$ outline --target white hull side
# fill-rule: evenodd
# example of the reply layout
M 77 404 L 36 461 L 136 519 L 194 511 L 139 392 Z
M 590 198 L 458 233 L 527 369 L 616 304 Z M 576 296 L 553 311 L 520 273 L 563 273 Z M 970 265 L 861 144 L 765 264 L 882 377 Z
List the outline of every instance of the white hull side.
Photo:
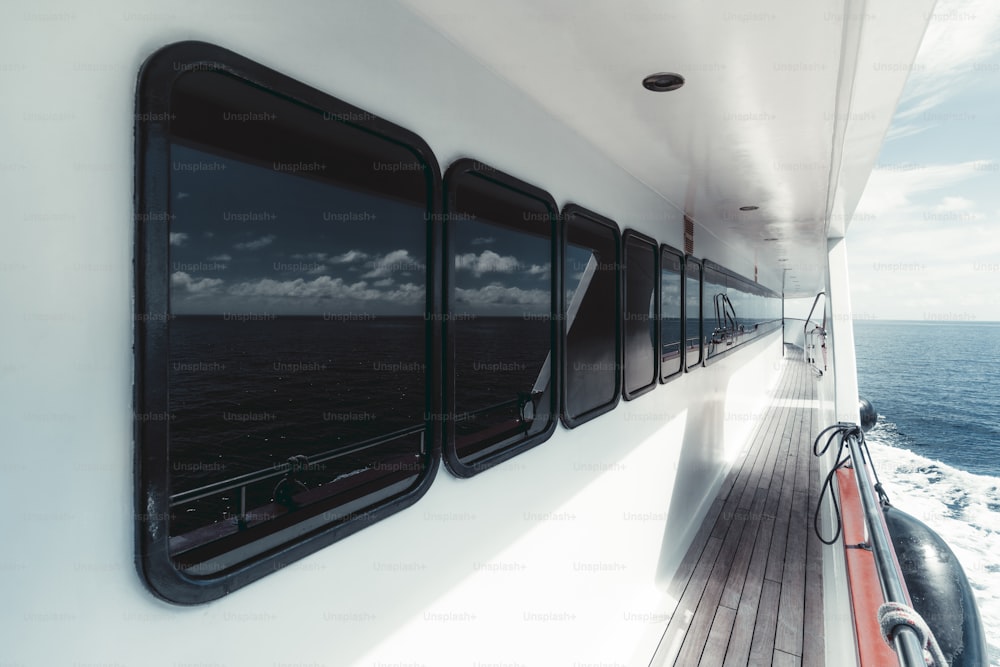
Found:
M 410 509 L 214 603 L 185 609 L 158 601 L 144 588 L 133 567 L 132 310 L 132 137 L 134 81 L 142 60 L 165 43 L 194 38 L 218 43 L 418 132 L 431 144 L 443 166 L 461 155 L 477 157 L 548 189 L 558 201 L 585 204 L 663 242 L 682 247 L 681 213 L 492 74 L 390 6 L 338 6 L 336 20 L 315 23 L 304 6 L 296 21 L 280 6 L 261 3 L 233 10 L 192 4 L 108 6 L 98 13 L 52 3 L 8 24 L 7 52 L 27 69 L 4 73 L 18 93 L 3 114 L 6 158 L 13 166 L 2 185 L 14 231 L 4 248 L 5 283 L 4 307 L 17 325 L 5 331 L 3 440 L 8 444 L 1 482 L 15 504 L 0 520 L 9 547 L 1 559 L 6 603 L 0 617 L 10 639 L 0 649 L 3 664 L 239 665 L 464 664 L 502 660 L 551 665 L 608 661 L 639 665 L 651 654 L 666 622 L 662 588 L 690 540 L 719 482 L 750 429 L 766 384 L 779 372 L 780 338 L 778 334 L 657 390 L 573 432 L 560 429 L 550 441 L 500 468 L 463 481 L 441 471 L 427 496 Z M 747 273 L 753 258 L 703 233 L 695 252 Z M 504 574 L 488 564 L 524 563 L 524 570 Z M 570 622 L 550 620 L 564 611 L 577 616 Z

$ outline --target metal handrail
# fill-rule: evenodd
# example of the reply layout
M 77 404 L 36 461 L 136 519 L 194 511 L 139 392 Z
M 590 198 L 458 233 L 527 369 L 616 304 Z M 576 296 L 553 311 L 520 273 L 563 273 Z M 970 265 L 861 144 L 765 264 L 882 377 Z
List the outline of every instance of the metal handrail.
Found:
M 895 565 L 894 554 L 886 527 L 881 518 L 880 509 L 873 489 L 867 477 L 867 463 L 861 454 L 856 435 L 850 432 L 846 438 L 865 517 L 869 543 L 876 561 L 877 571 L 884 598 L 887 602 L 894 602 L 909 605 L 903 581 Z M 901 625 L 896 628 L 894 635 L 895 651 L 902 667 L 915 667 L 925 665 L 922 648 L 918 636 L 911 626 Z
M 238 488 L 241 488 L 241 507 L 240 516 L 245 515 L 245 488 L 255 483 L 282 476 L 291 468 L 292 464 L 287 461 L 265 469 L 259 470 L 171 495 L 170 500 L 170 507 L 174 507 Z M 424 448 L 424 433 L 425 426 L 421 424 L 361 442 L 347 449 L 340 448 L 324 452 L 317 455 L 306 457 L 308 463 L 303 465 L 307 467 L 349 455 L 417 433 L 421 433 L 421 452 Z
M 805 336 L 808 332 L 808 325 L 811 320 L 816 307 L 818 304 L 820 297 L 825 297 L 825 291 L 819 291 L 814 300 L 813 304 L 805 321 L 803 330 Z M 826 329 L 826 310 L 824 307 L 823 316 L 823 320 L 821 328 L 824 332 Z
M 728 296 L 721 292 L 714 295 L 714 304 L 716 317 L 717 331 L 731 331 L 735 332 L 738 328 L 738 324 L 736 317 L 735 308 Z M 720 315 L 720 300 L 722 304 L 721 313 Z M 724 320 L 726 327 L 722 326 Z

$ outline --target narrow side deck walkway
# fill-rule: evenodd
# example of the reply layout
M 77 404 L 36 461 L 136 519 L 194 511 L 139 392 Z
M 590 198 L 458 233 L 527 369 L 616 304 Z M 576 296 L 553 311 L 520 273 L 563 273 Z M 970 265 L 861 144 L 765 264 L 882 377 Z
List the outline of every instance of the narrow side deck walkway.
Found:
M 818 459 L 811 454 L 811 443 L 818 429 L 815 405 L 814 377 L 799 348 L 785 347 L 787 362 L 771 405 L 730 472 L 667 592 L 679 601 L 653 659 L 651 666 L 808 666 L 824 664 L 821 544 L 812 531 L 812 517 L 820 486 Z

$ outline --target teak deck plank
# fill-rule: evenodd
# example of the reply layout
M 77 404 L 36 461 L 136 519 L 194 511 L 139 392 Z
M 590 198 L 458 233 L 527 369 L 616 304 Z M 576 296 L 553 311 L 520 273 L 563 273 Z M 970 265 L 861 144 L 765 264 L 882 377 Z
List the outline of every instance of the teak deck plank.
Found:
M 814 379 L 800 352 L 789 350 L 785 367 L 770 404 L 728 474 L 710 510 L 667 591 L 679 601 L 667 627 L 650 665 L 691 665 L 822 665 L 824 649 L 821 546 L 812 531 L 812 514 L 818 495 L 819 474 L 817 460 L 811 454 L 811 440 L 816 430 Z

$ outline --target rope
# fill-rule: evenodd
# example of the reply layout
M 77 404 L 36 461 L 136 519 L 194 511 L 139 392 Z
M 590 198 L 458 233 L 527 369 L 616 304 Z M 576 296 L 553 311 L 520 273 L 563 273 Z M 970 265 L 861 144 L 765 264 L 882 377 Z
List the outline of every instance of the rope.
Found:
M 907 605 L 895 602 L 886 602 L 879 607 L 878 614 L 880 627 L 883 638 L 889 646 L 895 650 L 894 639 L 896 629 L 900 626 L 908 626 L 916 632 L 920 644 L 924 651 L 924 657 L 926 665 L 936 667 L 948 667 L 948 663 L 932 632 L 924 620 L 917 611 Z
M 850 455 L 846 454 L 839 459 L 827 475 L 822 487 L 814 515 L 813 525 L 815 534 L 824 544 L 833 545 L 839 538 L 842 531 L 842 520 L 840 508 L 833 490 L 833 480 L 838 469 L 846 467 L 850 460 Z M 863 460 L 869 463 L 875 477 L 874 489 L 878 495 L 880 503 L 884 506 L 890 505 L 889 497 L 885 491 L 873 462 L 863 431 L 859 426 L 848 423 L 839 423 L 826 428 L 819 433 L 813 444 L 813 454 L 818 457 L 823 456 L 829 449 L 834 439 L 840 436 L 840 445 L 838 451 L 838 455 L 847 448 L 847 438 L 852 435 L 858 439 Z M 833 537 L 828 539 L 821 535 L 819 524 L 820 512 L 824 497 L 829 492 L 837 523 Z M 826 433 L 830 433 L 822 449 L 818 447 L 821 439 Z
M 840 508 L 833 490 L 833 480 L 837 470 L 847 465 L 850 461 L 850 455 L 848 454 L 838 460 L 834 466 L 826 476 L 814 514 L 813 525 L 814 531 L 818 539 L 826 545 L 831 545 L 837 542 L 842 532 L 842 521 Z M 847 447 L 846 436 L 855 431 L 861 432 L 858 427 L 850 424 L 836 424 L 825 429 L 819 433 L 813 444 L 813 454 L 818 457 L 823 456 L 829 449 L 834 438 L 840 435 L 840 445 L 837 455 Z M 834 514 L 837 523 L 833 537 L 828 539 L 822 536 L 819 525 L 820 513 L 824 498 L 828 492 L 834 508 Z M 819 450 L 819 443 L 823 435 L 832 431 L 823 447 Z

